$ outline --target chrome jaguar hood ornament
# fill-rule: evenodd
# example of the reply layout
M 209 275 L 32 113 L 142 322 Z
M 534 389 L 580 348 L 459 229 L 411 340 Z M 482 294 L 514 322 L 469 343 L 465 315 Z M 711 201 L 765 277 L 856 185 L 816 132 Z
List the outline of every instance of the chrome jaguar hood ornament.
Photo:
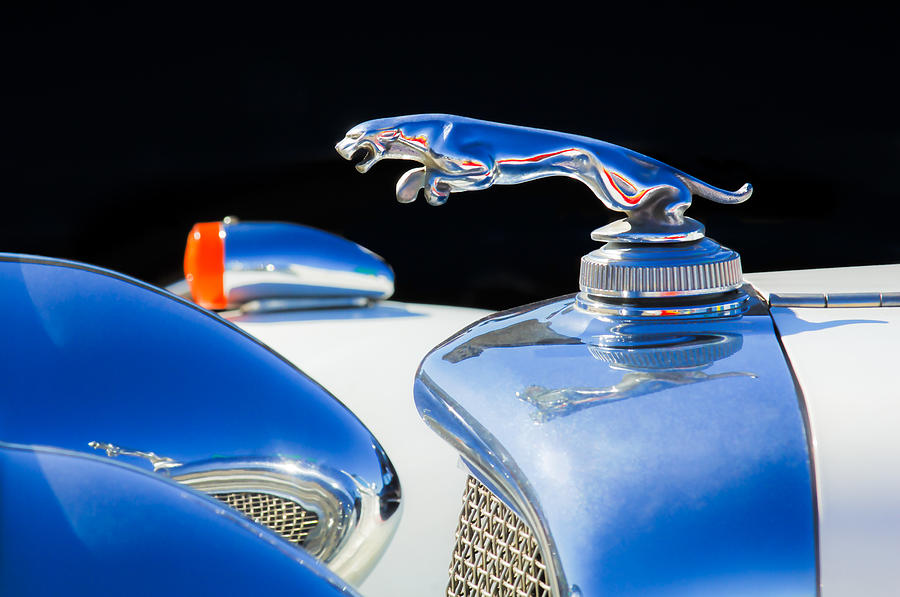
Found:
M 413 202 L 421 189 L 430 205 L 444 204 L 451 193 L 485 189 L 496 184 L 512 185 L 551 176 L 571 177 L 587 185 L 607 208 L 625 213 L 627 217 L 593 231 L 591 238 L 609 243 L 582 259 L 580 307 L 601 314 L 631 316 L 672 315 L 671 297 L 704 296 L 701 307 L 677 308 L 675 314 L 732 313 L 746 305 L 746 297 L 722 296 L 737 292 L 743 282 L 738 254 L 704 237 L 704 225 L 683 215 L 694 195 L 725 204 L 741 203 L 750 197 L 753 188 L 748 184 L 733 192 L 722 190 L 649 157 L 612 144 L 582 136 L 440 114 L 427 114 L 371 120 L 353 127 L 335 147 L 340 155 L 349 161 L 362 150 L 367 152 L 356 168 L 365 173 L 381 159 L 413 160 L 423 165 L 405 173 L 397 182 L 396 195 L 400 202 Z M 652 302 L 638 305 L 621 303 L 635 300 Z
M 399 202 L 412 202 L 423 189 L 426 200 L 433 205 L 444 204 L 451 193 L 486 189 L 494 184 L 511 185 L 551 176 L 565 176 L 581 181 L 610 209 L 627 213 L 627 220 L 596 232 L 595 239 L 631 242 L 665 242 L 697 240 L 703 236 L 703 224 L 683 216 L 694 194 L 718 203 L 741 203 L 750 197 L 753 188 L 747 183 L 734 193 L 719 189 L 658 161 L 625 148 L 582 136 L 496 123 L 443 114 L 428 114 L 370 120 L 355 126 L 335 148 L 348 161 L 360 149 L 368 151 L 356 168 L 364 174 L 381 159 L 402 159 L 416 161 L 424 165 L 405 173 L 398 182 L 396 191 Z

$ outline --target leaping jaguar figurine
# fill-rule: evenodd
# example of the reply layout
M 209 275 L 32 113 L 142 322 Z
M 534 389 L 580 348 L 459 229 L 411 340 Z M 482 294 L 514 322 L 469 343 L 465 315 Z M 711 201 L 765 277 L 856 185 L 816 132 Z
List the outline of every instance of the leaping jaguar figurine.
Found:
M 587 185 L 608 208 L 626 213 L 629 217 L 594 233 L 595 239 L 634 242 L 694 240 L 703 236 L 703 225 L 684 216 L 693 194 L 720 203 L 741 203 L 750 197 L 753 188 L 748 183 L 735 192 L 728 192 L 710 185 L 656 160 L 619 146 L 586 137 L 442 114 L 427 114 L 370 120 L 353 127 L 336 146 L 338 153 L 348 161 L 361 149 L 368 153 L 356 167 L 363 174 L 381 159 L 402 159 L 416 161 L 424 165 L 405 173 L 397 183 L 396 194 L 400 202 L 413 202 L 421 189 L 430 205 L 445 203 L 450 193 L 484 189 L 496 184 L 515 184 L 550 176 L 564 176 L 574 178 Z

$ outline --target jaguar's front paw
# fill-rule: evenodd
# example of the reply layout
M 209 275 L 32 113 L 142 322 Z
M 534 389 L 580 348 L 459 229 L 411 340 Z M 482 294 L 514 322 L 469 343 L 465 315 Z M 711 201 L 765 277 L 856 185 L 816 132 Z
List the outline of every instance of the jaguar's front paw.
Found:
M 407 171 L 398 181 L 396 187 L 396 196 L 398 201 L 402 203 L 409 203 L 414 202 L 420 189 L 424 187 L 426 183 L 425 167 L 421 167 Z

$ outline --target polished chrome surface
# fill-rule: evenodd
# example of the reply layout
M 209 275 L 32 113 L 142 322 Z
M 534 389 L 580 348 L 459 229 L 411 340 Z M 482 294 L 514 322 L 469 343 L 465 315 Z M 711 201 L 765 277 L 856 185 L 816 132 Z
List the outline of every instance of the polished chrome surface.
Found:
M 740 594 L 816 594 L 815 517 L 809 448 L 799 399 L 770 317 L 754 295 L 741 315 L 713 318 L 616 318 L 601 316 L 578 308 L 572 295 L 500 313 L 474 324 L 435 349 L 423 362 L 415 384 L 416 405 L 427 424 L 459 451 L 472 472 L 527 523 L 541 549 L 553 595 Z
M 203 222 L 195 224 L 188 237 L 184 264 L 185 282 L 172 284 L 169 290 L 206 308 L 218 310 L 240 308 L 252 302 L 251 310 L 314 309 L 365 306 L 374 301 L 388 298 L 394 291 L 394 274 L 389 265 L 379 256 L 362 246 L 333 234 L 310 227 L 284 222 L 242 222 L 233 217 L 221 222 Z
M 743 282 L 739 254 L 709 239 L 705 238 L 696 242 L 665 246 L 638 247 L 633 244 L 611 242 L 581 258 L 580 287 L 583 292 L 594 296 L 628 298 L 633 297 L 650 298 L 722 293 L 739 288 Z
M 360 302 L 354 299 L 372 300 L 385 299 L 394 293 L 394 272 L 379 256 L 359 245 L 330 233 L 302 225 L 279 222 L 223 222 L 224 258 L 223 289 L 229 304 L 235 307 L 252 301 L 256 310 L 270 305 L 282 310 L 288 303 L 282 302 L 269 303 L 270 299 L 291 300 L 293 308 L 326 308 L 335 306 L 336 302 L 344 301 L 341 306 L 356 306 Z
M 551 591 L 539 546 L 532 532 L 517 514 L 492 493 L 487 486 L 470 476 L 467 481 L 449 573 L 450 577 L 446 593 L 447 597 L 550 597 Z
M 611 301 L 605 297 L 599 297 L 583 292 L 576 294 L 575 307 L 587 313 L 610 317 L 618 317 L 626 319 L 644 317 L 663 317 L 670 319 L 729 317 L 742 314 L 750 303 L 750 298 L 742 289 L 710 297 L 703 301 L 679 302 L 662 299 L 644 299 L 639 302 Z
M 801 307 L 840 308 L 889 307 L 900 306 L 900 293 L 888 292 L 868 292 L 860 293 L 770 293 L 768 301 L 771 307 Z
M 826 307 L 831 308 L 879 307 L 882 307 L 882 297 L 880 293 L 836 293 L 825 295 L 826 303 Z
M 346 539 L 356 517 L 360 515 L 353 504 L 360 498 L 359 486 L 349 476 L 336 471 L 324 471 L 300 460 L 270 461 L 212 461 L 193 466 L 172 479 L 212 495 L 240 492 L 262 493 L 279 497 L 298 504 L 305 510 L 315 514 L 320 523 L 312 528 L 304 544 L 304 549 L 318 558 L 328 562 L 335 554 L 340 544 Z
M 87 444 L 96 450 L 101 450 L 105 451 L 108 457 L 116 457 L 121 455 L 138 457 L 147 459 L 152 465 L 154 471 L 167 470 L 182 466 L 182 464 L 169 457 L 160 456 L 152 452 L 146 452 L 124 448 L 107 443 L 92 441 Z
M 715 294 L 738 288 L 743 284 L 739 255 L 704 237 L 704 225 L 684 216 L 693 194 L 720 203 L 740 203 L 749 198 L 753 190 L 748 183 L 734 193 L 718 189 L 651 158 L 614 145 L 586 137 L 440 114 L 430 114 L 373 120 L 356 126 L 335 146 L 340 155 L 349 160 L 363 150 L 367 154 L 356 168 L 364 173 L 381 159 L 400 159 L 421 162 L 423 167 L 408 171 L 397 183 L 397 199 L 402 202 L 413 201 L 422 189 L 429 204 L 443 204 L 451 193 L 484 189 L 496 184 L 517 184 L 549 176 L 567 176 L 585 183 L 608 209 L 625 212 L 628 217 L 593 231 L 592 239 L 610 243 L 582 258 L 581 291 L 597 297 L 628 298 L 676 297 Z
M 241 512 L 255 522 L 269 528 L 290 542 L 299 545 L 303 544 L 310 532 L 318 523 L 318 518 L 314 513 L 306 511 L 297 502 L 267 493 L 241 492 L 232 492 L 228 493 L 214 493 L 213 496 L 230 507 Z
M 108 454 L 102 459 L 138 467 L 209 492 L 264 492 L 290 499 L 318 515 L 320 521 L 304 546 L 321 554 L 330 568 L 356 583 L 365 577 L 385 548 L 399 520 L 401 490 L 397 475 L 382 447 L 356 416 L 318 384 L 261 343 L 213 313 L 139 281 L 88 265 L 36 257 L 0 255 L 0 310 L 17 315 L 5 322 L 5 341 L 0 347 L 0 377 L 5 385 L 1 397 L 0 437 L 12 443 L 55 447 L 95 455 Z
M 824 294 L 816 293 L 785 293 L 781 294 L 773 293 L 769 297 L 768 302 L 771 307 L 803 307 L 824 308 L 828 305 Z
M 243 314 L 257 314 L 304 310 L 322 310 L 365 307 L 370 305 L 370 300 L 364 297 L 349 297 L 278 298 L 256 299 L 240 305 L 239 312 Z
M 300 458 L 282 458 L 271 460 L 209 460 L 179 470 L 174 480 L 215 496 L 224 493 L 246 492 L 267 494 L 291 501 L 317 517 L 318 523 L 310 529 L 303 543 L 303 549 L 325 562 L 339 575 L 355 583 L 362 580 L 383 552 L 399 521 L 399 487 L 394 483 L 388 483 L 390 490 L 379 493 L 353 474 L 329 469 Z M 385 468 L 385 479 L 394 479 L 392 470 Z
M 349 161 L 359 149 L 368 152 L 356 168 L 364 173 L 381 159 L 400 159 L 417 161 L 425 166 L 407 172 L 397 184 L 397 198 L 402 202 L 413 201 L 421 189 L 429 203 L 440 204 L 446 201 L 450 193 L 485 189 L 495 184 L 517 184 L 550 176 L 566 176 L 583 182 L 609 209 L 628 213 L 627 226 L 621 224 L 609 235 L 620 241 L 665 242 L 697 240 L 702 234 L 702 226 L 682 215 L 690 205 L 692 194 L 720 203 L 739 203 L 749 198 L 752 191 L 749 183 L 734 193 L 718 189 L 658 161 L 622 147 L 586 137 L 443 114 L 425 114 L 372 120 L 353 127 L 336 146 L 338 153 Z M 607 240 L 602 232 L 597 232 L 599 239 Z

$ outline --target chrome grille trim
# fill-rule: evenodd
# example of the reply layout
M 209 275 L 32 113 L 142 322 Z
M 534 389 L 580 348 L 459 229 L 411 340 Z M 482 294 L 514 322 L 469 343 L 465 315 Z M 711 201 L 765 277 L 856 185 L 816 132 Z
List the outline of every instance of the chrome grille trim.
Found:
M 463 499 L 463 506 L 456 533 L 456 542 L 449 571 L 450 577 L 446 593 L 447 597 L 463 596 L 468 597 L 551 597 L 551 588 L 547 580 L 547 572 L 537 540 L 529 527 L 482 483 L 470 475 Z
M 240 492 L 215 493 L 211 495 L 234 509 L 238 510 L 253 521 L 266 527 L 280 535 L 288 541 L 298 546 L 302 545 L 319 521 L 318 517 L 315 513 L 307 511 L 295 502 L 268 493 Z
M 261 494 L 295 505 L 317 520 L 316 524 L 305 524 L 306 534 L 301 543 L 293 543 L 305 552 L 326 564 L 336 575 L 353 584 L 361 584 L 386 548 L 397 526 L 402 508 L 399 480 L 387 457 L 377 444 L 373 444 L 382 467 L 381 488 L 376 494 L 377 485 L 363 484 L 362 479 L 345 471 L 338 471 L 297 459 L 287 459 L 282 456 L 275 460 L 214 459 L 181 467 L 171 479 L 217 499 L 228 494 Z

